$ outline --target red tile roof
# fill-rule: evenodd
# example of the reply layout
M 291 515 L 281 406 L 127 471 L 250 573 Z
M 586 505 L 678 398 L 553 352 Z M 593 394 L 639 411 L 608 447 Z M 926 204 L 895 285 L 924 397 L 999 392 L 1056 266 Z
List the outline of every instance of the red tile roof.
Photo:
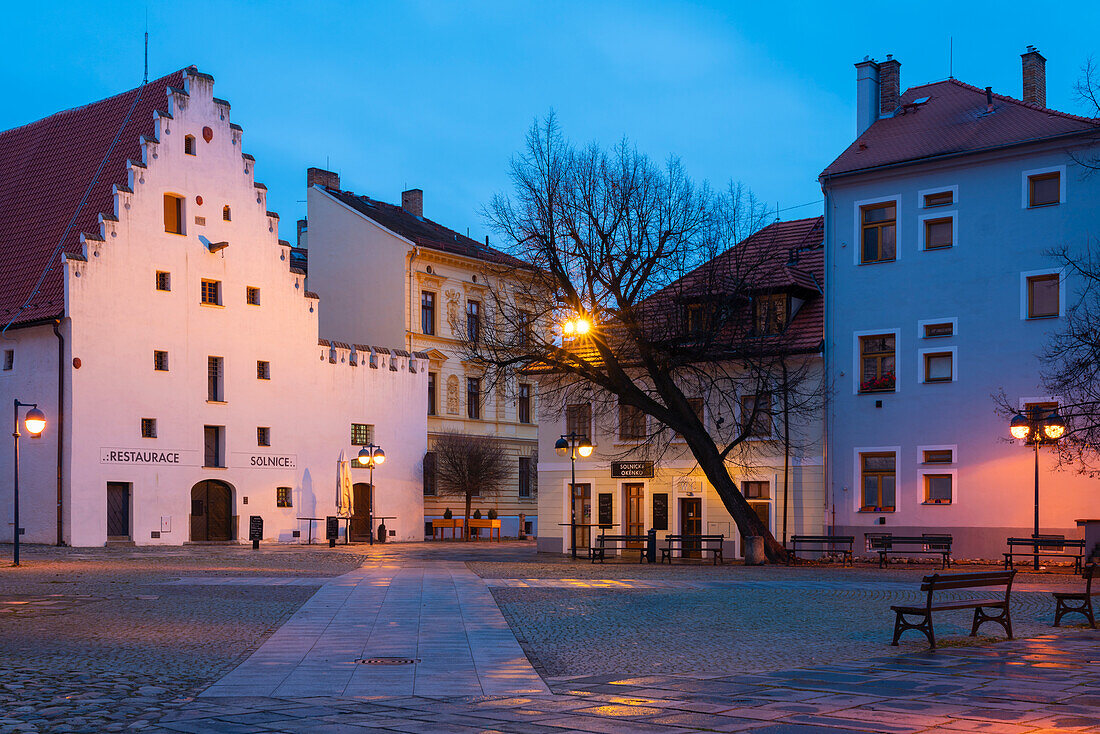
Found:
M 506 253 L 479 242 L 426 218 L 415 216 L 401 207 L 342 190 L 319 186 L 324 191 L 387 229 L 408 239 L 420 246 L 495 263 L 530 268 L 528 264 Z
M 15 317 L 14 326 L 64 315 L 61 257 L 54 251 L 139 91 L 142 95 L 60 250 L 67 253 L 81 253 L 80 233 L 99 234 L 98 214 L 114 214 L 112 184 L 127 185 L 127 160 L 141 161 L 140 137 L 154 138 L 154 110 L 167 110 L 168 87 L 183 87 L 184 69 L 141 87 L 95 103 L 54 114 L 41 120 L 0 133 L 0 283 L 0 329 Z M 49 268 L 39 291 L 21 311 L 47 264 Z
M 1100 133 L 1100 119 L 1091 119 L 1044 108 L 999 94 L 993 94 L 994 112 L 987 113 L 986 91 L 953 79 L 909 88 L 902 97 L 900 109 L 894 116 L 877 120 L 822 172 L 822 177 L 846 174 L 890 165 L 915 162 L 932 157 L 975 152 L 1085 133 Z M 929 101 L 918 105 L 912 103 L 926 97 Z

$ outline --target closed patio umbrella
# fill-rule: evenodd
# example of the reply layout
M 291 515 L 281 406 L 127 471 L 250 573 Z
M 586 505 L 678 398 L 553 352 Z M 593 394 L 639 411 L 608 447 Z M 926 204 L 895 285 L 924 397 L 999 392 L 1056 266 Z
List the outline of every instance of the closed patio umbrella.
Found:
M 349 462 L 346 458 L 345 453 L 342 449 L 338 460 L 337 477 L 337 494 L 336 498 L 337 514 L 342 517 L 350 517 L 353 513 L 353 504 L 352 481 Z

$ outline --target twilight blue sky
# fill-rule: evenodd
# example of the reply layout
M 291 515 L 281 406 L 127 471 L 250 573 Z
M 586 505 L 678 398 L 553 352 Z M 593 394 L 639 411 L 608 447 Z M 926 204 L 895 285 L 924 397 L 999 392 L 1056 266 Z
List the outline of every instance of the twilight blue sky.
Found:
M 215 94 L 232 102 L 232 118 L 245 129 L 244 149 L 257 157 L 257 179 L 269 185 L 269 207 L 282 215 L 282 237 L 294 240 L 294 221 L 304 214 L 304 171 L 313 164 L 339 171 L 345 188 L 395 203 L 406 186 L 425 189 L 425 216 L 481 239 L 487 231 L 478 210 L 494 192 L 508 189 L 507 164 L 532 120 L 554 107 L 569 137 L 611 143 L 625 134 L 655 159 L 676 153 L 693 176 L 719 185 L 741 179 L 767 201 L 785 208 L 821 199 L 816 175 L 853 139 L 856 60 L 893 53 L 902 63 L 902 88 L 948 76 L 948 37 L 954 36 L 954 76 L 1014 96 L 1020 96 L 1020 52 L 1033 43 L 1048 57 L 1048 106 L 1081 113 L 1070 88 L 1087 56 L 1100 53 L 1096 30 L 1100 12 L 1093 3 L 1049 3 L 1041 14 L 1033 2 L 945 3 L 589 2 L 232 2 L 146 2 L 84 3 L 56 0 L 10 9 L 0 36 L 0 76 L 6 101 L 0 108 L 0 130 L 137 86 L 141 81 L 142 37 L 148 12 L 151 78 L 193 63 L 216 78 Z M 782 212 L 783 219 L 817 215 L 822 208 L 816 204 Z

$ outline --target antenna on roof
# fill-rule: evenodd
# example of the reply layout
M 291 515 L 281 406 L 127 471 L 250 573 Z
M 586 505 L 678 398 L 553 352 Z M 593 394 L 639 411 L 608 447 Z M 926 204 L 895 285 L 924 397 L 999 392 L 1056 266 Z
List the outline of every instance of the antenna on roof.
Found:
M 144 64 L 143 85 L 147 84 L 148 80 L 148 40 L 149 36 L 148 29 L 148 6 L 146 5 L 145 31 L 144 36 Z
M 949 39 L 949 79 L 953 79 L 953 35 Z

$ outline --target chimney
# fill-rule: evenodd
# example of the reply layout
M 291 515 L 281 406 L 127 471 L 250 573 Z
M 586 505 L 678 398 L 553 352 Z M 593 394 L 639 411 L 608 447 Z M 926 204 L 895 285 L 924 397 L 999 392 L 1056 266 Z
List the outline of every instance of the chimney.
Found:
M 865 56 L 863 61 L 856 64 L 857 76 L 857 138 L 878 119 L 879 103 L 879 66 L 877 62 Z
M 893 114 L 900 105 L 900 62 L 894 59 L 891 55 L 887 55 L 886 60 L 879 65 L 880 91 L 880 115 L 884 116 Z
M 339 174 L 315 167 L 311 167 L 307 169 L 307 188 L 311 187 L 315 185 L 320 185 L 327 188 L 340 190 L 340 179 Z
M 1037 50 L 1034 46 L 1029 45 L 1026 52 L 1021 54 L 1023 87 L 1022 92 L 1022 100 L 1027 103 L 1035 104 L 1041 107 L 1046 108 L 1046 85 L 1045 66 L 1046 60 Z
M 987 105 L 986 113 L 988 114 L 994 112 L 994 107 L 992 94 L 991 87 L 987 86 L 985 89 Z
M 423 191 L 420 189 L 411 189 L 402 192 L 401 203 L 401 207 L 409 213 L 417 217 L 423 218 Z

